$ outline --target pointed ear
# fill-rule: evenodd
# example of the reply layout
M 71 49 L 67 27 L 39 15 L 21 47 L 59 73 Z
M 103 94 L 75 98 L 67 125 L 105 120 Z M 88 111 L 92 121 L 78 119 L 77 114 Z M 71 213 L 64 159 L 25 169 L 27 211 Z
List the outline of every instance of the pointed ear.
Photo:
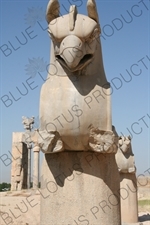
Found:
M 59 18 L 59 10 L 60 6 L 58 0 L 50 0 L 47 6 L 46 15 L 46 19 L 48 23 L 49 24 L 52 20 L 57 18 L 58 16 Z
M 87 3 L 88 16 L 92 19 L 95 20 L 99 25 L 99 19 L 97 11 L 96 3 L 95 0 L 88 0 Z

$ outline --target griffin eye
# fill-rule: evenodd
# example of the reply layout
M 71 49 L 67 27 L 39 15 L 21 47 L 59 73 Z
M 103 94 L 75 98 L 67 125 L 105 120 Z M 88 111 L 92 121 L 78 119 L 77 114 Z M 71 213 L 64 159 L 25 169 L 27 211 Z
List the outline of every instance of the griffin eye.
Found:
M 48 31 L 50 37 L 55 44 L 57 43 L 61 43 L 62 40 L 55 37 L 52 33 Z
M 92 39 L 96 37 L 96 36 L 100 34 L 100 30 L 97 28 L 95 28 L 90 37 Z
M 92 42 L 96 37 L 96 36 L 100 34 L 100 29 L 99 28 L 95 28 L 94 30 L 89 36 L 86 40 L 86 42 Z

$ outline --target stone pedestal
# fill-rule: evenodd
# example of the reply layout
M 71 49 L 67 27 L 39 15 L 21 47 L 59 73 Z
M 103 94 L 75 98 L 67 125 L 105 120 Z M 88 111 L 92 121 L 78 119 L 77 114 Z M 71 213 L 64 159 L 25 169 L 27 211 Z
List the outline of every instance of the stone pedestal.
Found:
M 138 209 L 137 192 L 137 183 L 135 173 L 131 174 L 127 173 L 120 173 L 120 186 L 121 204 L 121 218 L 123 223 L 127 224 L 138 223 Z
M 79 225 L 84 224 L 89 225 L 121 225 L 120 210 L 119 181 L 119 175 L 114 154 L 106 154 L 90 152 L 61 152 L 63 153 L 47 154 L 46 153 L 42 167 L 41 194 L 41 225 L 51 224 L 54 225 Z
M 34 189 L 38 189 L 39 183 L 39 155 L 40 147 L 37 145 L 35 145 L 33 149 L 34 158 L 33 161 L 33 187 Z

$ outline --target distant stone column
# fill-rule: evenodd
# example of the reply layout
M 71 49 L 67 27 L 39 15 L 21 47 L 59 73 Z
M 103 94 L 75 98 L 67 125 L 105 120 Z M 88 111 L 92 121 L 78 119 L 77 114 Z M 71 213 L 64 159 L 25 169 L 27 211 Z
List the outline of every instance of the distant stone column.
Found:
M 120 187 L 121 205 L 121 214 L 122 222 L 126 224 L 126 223 L 130 224 L 129 223 L 133 224 L 138 223 L 138 207 L 137 190 L 137 182 L 136 178 L 135 173 L 120 173 Z
M 31 185 L 31 151 L 32 145 L 30 145 L 32 144 L 28 145 L 28 177 L 27 184 L 27 188 L 30 189 Z
M 119 146 L 118 150 L 116 154 L 116 159 L 118 167 L 118 169 L 120 173 L 120 191 L 121 211 L 121 215 L 122 223 L 128 224 L 130 223 L 134 224 L 138 222 L 138 210 L 137 191 L 137 185 L 136 174 L 135 176 L 136 169 L 134 161 L 134 155 L 132 151 L 131 142 L 131 138 L 122 136 L 119 139 Z
M 39 184 L 39 154 L 40 148 L 36 143 L 35 146 L 33 148 L 34 157 L 33 158 L 34 162 L 33 160 L 33 188 L 36 189 L 38 188 Z

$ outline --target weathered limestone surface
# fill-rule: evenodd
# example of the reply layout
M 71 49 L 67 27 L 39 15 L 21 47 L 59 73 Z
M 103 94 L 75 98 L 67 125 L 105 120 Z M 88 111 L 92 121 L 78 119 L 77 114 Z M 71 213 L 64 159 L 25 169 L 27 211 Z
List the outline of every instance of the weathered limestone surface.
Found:
M 22 123 L 24 126 L 25 132 L 24 136 L 24 140 L 27 145 L 28 151 L 28 173 L 27 188 L 30 189 L 31 185 L 31 154 L 32 144 L 31 135 L 31 131 L 33 127 L 34 121 L 34 117 L 29 118 L 24 116 L 22 118 Z
M 110 85 L 107 81 L 104 70 L 103 65 L 100 40 L 99 38 L 100 32 L 100 27 L 95 2 L 88 0 L 87 2 L 88 16 L 78 14 L 76 6 L 71 6 L 69 14 L 59 17 L 59 4 L 57 0 L 49 2 L 47 10 L 47 19 L 49 26 L 48 31 L 52 39 L 51 52 L 51 58 L 47 80 L 42 86 L 40 98 L 40 135 L 39 143 L 44 153 L 64 151 L 65 149 L 73 151 L 86 151 L 90 149 L 94 151 L 103 152 L 107 152 L 108 148 L 105 149 L 105 138 L 101 136 L 106 132 L 112 132 L 111 109 L 111 103 L 110 96 L 111 94 Z M 96 137 L 98 138 L 92 139 L 94 132 Z
M 22 116 L 22 124 L 24 125 L 24 129 L 30 131 L 32 130 L 34 122 L 34 117 L 29 118 L 24 116 Z
M 121 204 L 121 216 L 122 222 L 127 223 L 137 223 L 138 221 L 138 209 L 137 192 L 137 182 L 136 177 L 134 173 L 133 174 L 125 173 L 121 173 L 120 176 L 120 186 Z M 129 191 L 127 193 L 125 190 L 125 189 Z M 128 186 L 128 190 L 127 188 Z
M 12 160 L 11 177 L 11 190 L 15 191 L 17 190 L 26 189 L 27 187 L 27 177 L 28 159 L 28 151 L 27 146 L 24 142 L 23 144 L 24 139 L 24 135 L 25 134 L 21 133 L 14 132 L 12 138 Z
M 139 222 L 141 223 L 137 222 L 139 223 L 122 223 L 122 225 L 143 225 L 143 223 Z
M 122 173 L 135 173 L 136 171 L 136 169 L 134 159 L 134 155 L 132 151 L 131 143 L 131 139 L 129 135 L 129 137 L 120 136 L 122 137 L 119 137 L 118 146 L 118 150 L 116 155 L 116 159 L 118 167 L 119 172 Z
M 114 154 L 105 154 L 89 152 L 61 152 L 63 153 L 50 154 L 46 154 L 42 167 L 42 174 L 41 205 L 41 225 L 51 224 L 56 225 L 76 225 L 80 224 L 99 225 L 107 225 L 109 224 L 120 225 L 120 212 L 119 179 L 119 175 Z
M 130 137 L 126 137 L 122 136 L 119 138 L 118 145 L 118 150 L 116 154 L 116 160 L 120 174 L 120 184 L 121 204 L 121 218 L 123 223 L 137 223 L 138 221 L 138 211 L 137 192 L 137 185 L 136 174 L 135 176 L 136 169 L 134 159 L 134 155 L 132 151 L 131 142 L 131 141 Z
M 33 148 L 34 155 L 33 162 L 33 187 L 34 189 L 38 189 L 39 185 L 39 154 L 40 148 L 36 143 Z
M 42 188 L 41 203 L 41 225 L 51 224 L 54 225 L 77 225 L 81 224 L 100 225 L 121 225 L 119 186 L 119 174 L 115 159 L 115 154 L 118 148 L 118 137 L 115 136 L 115 132 L 112 128 L 111 113 L 111 90 L 110 85 L 107 81 L 104 70 L 103 65 L 100 37 L 101 32 L 95 0 L 87 0 L 87 6 L 88 16 L 82 15 L 78 13 L 76 6 L 71 6 L 68 15 L 59 16 L 59 10 L 60 6 L 58 0 L 50 0 L 48 4 L 46 15 L 48 26 L 48 31 L 52 39 L 49 71 L 46 82 L 42 86 L 40 98 L 40 127 L 38 131 L 38 143 L 45 156 L 42 168 L 42 179 L 41 184 Z

